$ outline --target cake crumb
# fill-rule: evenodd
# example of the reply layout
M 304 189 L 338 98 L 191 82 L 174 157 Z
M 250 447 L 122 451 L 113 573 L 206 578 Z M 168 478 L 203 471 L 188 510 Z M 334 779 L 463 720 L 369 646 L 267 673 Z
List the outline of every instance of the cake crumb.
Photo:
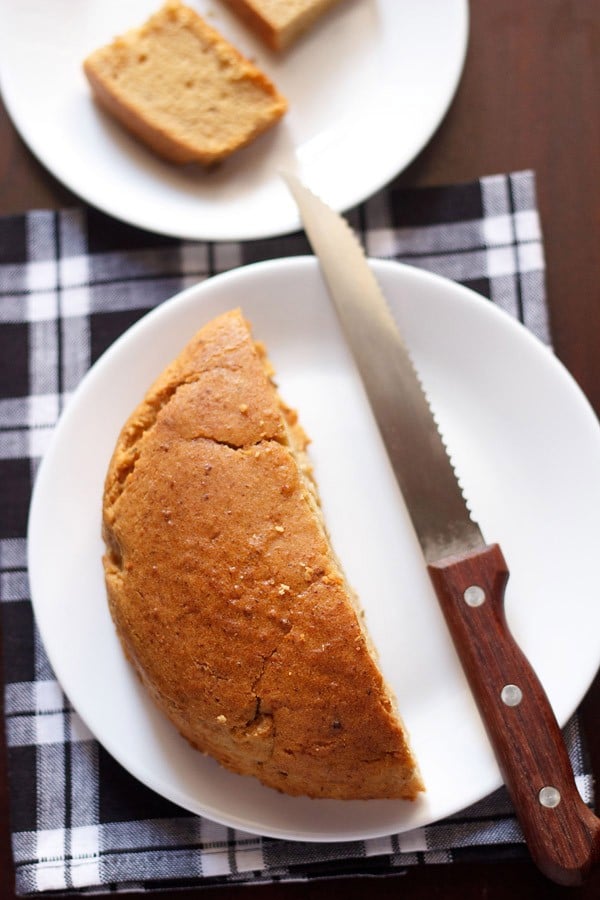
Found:
M 222 35 L 193 9 L 178 0 L 167 0 L 160 10 L 142 24 L 94 51 L 84 60 L 83 67 L 97 102 L 136 138 L 158 155 L 176 164 L 198 163 L 209 167 L 250 143 L 280 120 L 287 110 L 287 101 L 264 72 L 246 58 Z

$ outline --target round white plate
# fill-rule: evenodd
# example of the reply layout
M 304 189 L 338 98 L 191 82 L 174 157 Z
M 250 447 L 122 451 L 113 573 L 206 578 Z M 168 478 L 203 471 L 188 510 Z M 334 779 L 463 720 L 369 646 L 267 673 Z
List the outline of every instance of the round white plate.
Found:
M 66 693 L 93 733 L 123 766 L 157 792 L 189 810 L 235 827 L 271 836 L 314 841 L 349 840 L 399 832 L 437 820 L 481 798 L 501 784 L 499 773 L 452 647 L 403 504 L 347 348 L 342 339 L 314 258 L 295 258 L 243 267 L 187 290 L 150 313 L 118 340 L 94 366 L 70 401 L 39 471 L 32 503 L 29 531 L 30 575 L 35 614 L 50 660 Z M 189 747 L 152 704 L 124 658 L 107 609 L 101 561 L 100 517 L 103 480 L 120 426 L 156 376 L 204 322 L 239 304 L 272 357 L 283 398 L 296 407 L 313 442 L 311 452 L 334 545 L 363 605 L 384 673 L 396 692 L 427 786 L 427 794 L 416 803 L 391 801 L 347 802 L 290 798 L 227 771 Z M 508 621 L 547 689 L 559 721 L 564 724 L 588 688 L 600 661 L 600 606 L 597 601 L 597 549 L 600 544 L 600 428 L 586 400 L 558 360 L 521 326 L 476 294 L 438 277 L 393 262 L 372 262 L 420 369 L 475 514 L 487 539 L 501 543 L 511 572 L 506 598 Z
M 347 209 L 374 193 L 403 169 L 425 145 L 444 116 L 462 72 L 468 33 L 468 0 L 345 0 L 283 57 L 271 53 L 217 0 L 187 0 L 245 54 L 260 65 L 289 100 L 290 111 L 277 127 L 215 169 L 206 171 L 197 166 L 177 167 L 157 159 L 95 106 L 82 70 L 82 60 L 94 49 L 142 22 L 161 5 L 158 0 L 93 0 L 87 3 L 70 0 L 0 0 L 0 85 L 6 107 L 17 129 L 34 154 L 58 179 L 87 202 L 121 220 L 155 232 L 190 239 L 230 240 L 255 238 L 291 232 L 300 226 L 297 210 L 279 176 L 281 170 L 294 171 L 336 210 Z

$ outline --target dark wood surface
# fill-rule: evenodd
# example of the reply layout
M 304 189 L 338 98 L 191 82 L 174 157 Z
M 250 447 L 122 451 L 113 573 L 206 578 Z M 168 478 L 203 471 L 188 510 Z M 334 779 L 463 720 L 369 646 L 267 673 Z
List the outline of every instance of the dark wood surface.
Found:
M 598 413 L 600 408 L 600 7 L 599 0 L 476 0 L 471 5 L 471 39 L 464 75 L 449 113 L 427 147 L 401 177 L 404 184 L 414 186 L 464 181 L 484 174 L 527 168 L 536 170 L 546 255 L 548 295 L 553 338 L 557 354 L 577 380 Z M 566 896 L 594 900 L 600 897 L 600 870 L 596 870 L 584 887 L 566 889 L 548 882 L 530 862 L 421 867 L 400 875 L 374 881 L 355 878 L 328 882 L 190 891 L 172 897 L 208 900 L 232 896 L 253 900 L 324 900 L 333 890 L 350 899 L 361 897 L 460 900 L 533 900 Z M 0 104 L 0 214 L 78 202 L 42 168 L 23 145 Z M 0 744 L 0 898 L 14 900 L 14 890 L 10 849 L 4 746 Z M 595 776 L 600 776 L 600 681 L 598 677 L 583 702 L 582 708 Z

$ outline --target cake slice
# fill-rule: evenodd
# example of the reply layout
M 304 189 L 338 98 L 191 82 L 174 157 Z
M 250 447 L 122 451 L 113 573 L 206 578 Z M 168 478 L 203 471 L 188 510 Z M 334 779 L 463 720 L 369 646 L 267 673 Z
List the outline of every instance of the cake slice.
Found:
M 260 37 L 267 45 L 276 50 L 283 50 L 287 48 L 306 31 L 328 10 L 341 0 L 225 0 L 226 4 L 234 10 Z
M 163 158 L 179 164 L 194 162 L 209 164 L 223 159 L 249 143 L 280 120 L 287 108 L 286 100 L 262 71 L 243 56 L 193 10 L 175 0 L 170 0 L 140 28 L 130 31 L 89 55 L 84 62 L 84 71 L 99 103 L 127 129 Z
M 103 504 L 104 566 L 110 609 L 124 650 L 156 703 L 190 743 L 236 773 L 256 777 L 266 785 L 292 795 L 340 799 L 413 798 L 424 788 L 392 695 L 383 678 L 354 597 L 330 544 L 306 452 L 307 438 L 294 413 L 279 397 L 263 347 L 255 343 L 241 312 L 234 309 L 205 325 L 151 388 L 122 429 L 107 474 Z

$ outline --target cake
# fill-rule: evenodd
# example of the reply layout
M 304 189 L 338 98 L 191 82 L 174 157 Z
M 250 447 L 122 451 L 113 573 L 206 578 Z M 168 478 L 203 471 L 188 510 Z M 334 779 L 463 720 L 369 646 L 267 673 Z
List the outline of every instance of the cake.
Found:
M 280 398 L 264 348 L 254 340 L 241 310 L 232 310 L 205 324 L 157 380 L 123 426 L 108 469 L 103 502 L 104 567 L 109 606 L 124 651 L 157 705 L 191 744 L 237 774 L 255 777 L 267 786 L 292 795 L 337 799 L 414 798 L 424 788 L 393 698 L 379 667 L 356 599 L 347 583 L 328 537 L 307 452 L 308 441 L 294 411 Z
M 285 50 L 305 32 L 328 10 L 341 0 L 225 0 L 228 6 L 257 33 L 260 38 L 274 50 Z
M 165 159 L 180 164 L 195 162 L 206 165 L 222 160 L 249 143 L 280 120 L 287 108 L 287 102 L 267 76 L 255 65 L 244 57 L 221 35 L 190 8 L 175 0 L 170 0 L 140 27 L 129 31 L 109 44 L 94 51 L 84 61 L 83 68 L 97 101 L 132 134 Z

